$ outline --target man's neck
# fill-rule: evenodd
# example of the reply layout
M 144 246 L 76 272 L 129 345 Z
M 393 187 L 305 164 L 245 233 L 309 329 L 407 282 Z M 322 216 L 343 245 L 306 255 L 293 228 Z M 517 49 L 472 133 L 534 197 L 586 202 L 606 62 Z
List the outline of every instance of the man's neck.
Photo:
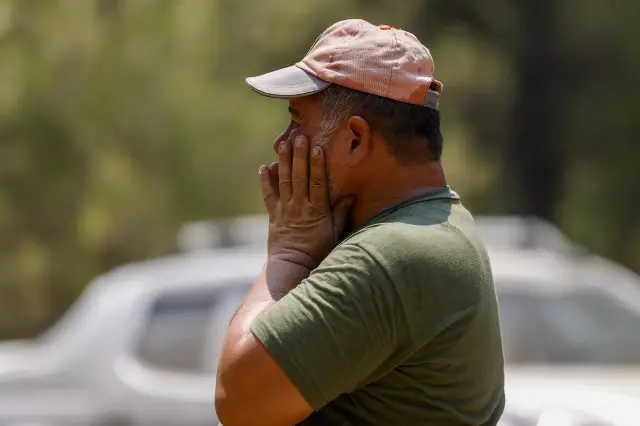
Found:
M 414 197 L 444 188 L 447 184 L 443 168 L 439 162 L 430 162 L 430 163 L 414 167 L 395 167 L 385 173 L 381 171 L 371 178 L 368 184 L 357 195 L 357 201 L 352 214 L 351 230 L 359 227 L 383 211 L 406 201 Z

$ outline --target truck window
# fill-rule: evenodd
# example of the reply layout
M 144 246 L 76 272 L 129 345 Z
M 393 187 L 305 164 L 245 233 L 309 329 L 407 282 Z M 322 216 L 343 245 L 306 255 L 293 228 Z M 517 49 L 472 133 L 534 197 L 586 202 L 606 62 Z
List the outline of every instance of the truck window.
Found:
M 250 285 L 243 283 L 230 283 L 229 285 L 204 287 L 196 291 L 188 290 L 173 291 L 159 297 L 150 308 L 134 348 L 139 360 L 154 368 L 176 372 L 206 374 L 211 374 L 212 362 L 218 362 L 209 358 L 217 356 L 217 351 L 212 347 L 212 340 L 216 342 L 223 336 L 212 335 L 212 322 L 227 322 L 223 324 L 216 324 L 214 328 L 216 332 L 226 330 L 231 314 L 241 299 L 238 295 L 245 295 Z
M 209 320 L 207 342 L 204 348 L 202 363 L 205 373 L 211 375 L 216 375 L 218 361 L 228 326 L 234 313 L 245 297 L 250 289 L 251 283 L 245 283 L 247 284 L 235 286 L 233 290 L 225 292 L 224 296 L 220 298 L 217 306 Z
M 201 368 L 200 362 L 211 313 L 216 303 L 217 296 L 215 289 L 166 294 L 158 298 L 149 310 L 135 349 L 139 359 L 155 368 L 166 370 L 184 372 L 198 372 Z

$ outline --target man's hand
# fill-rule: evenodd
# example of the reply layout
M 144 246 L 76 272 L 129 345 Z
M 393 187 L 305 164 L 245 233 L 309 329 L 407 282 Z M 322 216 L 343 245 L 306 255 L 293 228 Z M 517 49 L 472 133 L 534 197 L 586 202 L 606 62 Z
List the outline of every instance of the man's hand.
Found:
M 268 250 L 269 259 L 282 260 L 303 266 L 310 270 L 315 268 L 339 242 L 339 238 L 345 226 L 348 210 L 352 203 L 352 199 L 344 199 L 332 208 L 330 204 L 324 151 L 318 146 L 311 148 L 308 140 L 295 129 L 286 140 L 282 141 L 279 146 L 279 162 L 268 167 L 263 165 L 260 169 L 261 186 L 266 207 L 269 214 L 269 227 Z
M 218 366 L 216 389 L 216 408 L 220 420 L 227 426 L 263 425 L 268 426 L 287 426 L 298 424 L 312 413 L 312 407 L 258 338 L 251 332 L 251 326 L 261 314 L 272 307 L 309 275 L 337 244 L 345 224 L 350 200 L 344 200 L 332 209 L 329 199 L 324 152 L 318 147 L 311 148 L 307 139 L 295 129 L 286 141 L 280 142 L 279 163 L 260 167 L 260 178 L 264 199 L 269 215 L 268 261 L 252 289 L 231 320 Z

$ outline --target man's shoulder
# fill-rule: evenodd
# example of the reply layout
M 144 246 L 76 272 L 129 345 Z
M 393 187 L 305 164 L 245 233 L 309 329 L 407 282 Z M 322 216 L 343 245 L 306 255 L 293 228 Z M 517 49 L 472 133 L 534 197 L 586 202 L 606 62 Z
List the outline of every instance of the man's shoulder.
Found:
M 401 217 L 391 217 L 360 230 L 345 242 L 364 252 L 375 262 L 376 276 L 386 277 L 398 293 L 406 306 L 411 310 L 412 305 L 419 311 L 426 300 L 433 298 L 443 301 L 448 300 L 451 310 L 463 310 L 478 303 L 479 288 L 488 288 L 493 282 L 488 254 L 477 232 L 473 218 L 468 211 L 461 206 L 452 210 L 446 220 L 434 221 L 428 214 L 424 215 L 419 211 L 413 215 L 404 213 Z
M 415 342 L 424 342 L 451 323 L 471 320 L 480 301 L 482 289 L 489 288 L 492 283 L 491 270 L 487 253 L 477 233 L 474 221 L 470 213 L 461 206 L 452 205 L 444 220 L 434 220 L 440 217 L 424 209 L 416 209 L 387 217 L 360 229 L 343 242 L 344 246 L 351 248 L 342 253 L 354 252 L 371 259 L 367 272 L 363 276 L 367 278 L 365 288 L 380 282 L 393 289 L 405 314 Z M 338 257 L 333 260 L 337 263 L 350 262 L 350 257 Z
M 383 219 L 364 226 L 346 239 L 342 244 L 353 245 L 367 252 L 378 260 L 390 260 L 395 264 L 399 263 L 405 267 L 410 266 L 415 262 L 419 262 L 423 267 L 425 262 L 432 262 L 454 261 L 459 257 L 466 257 L 473 253 L 482 252 L 484 248 L 476 230 L 474 221 L 470 213 L 460 205 L 453 205 L 446 216 L 426 213 L 422 210 L 416 209 L 391 214 Z

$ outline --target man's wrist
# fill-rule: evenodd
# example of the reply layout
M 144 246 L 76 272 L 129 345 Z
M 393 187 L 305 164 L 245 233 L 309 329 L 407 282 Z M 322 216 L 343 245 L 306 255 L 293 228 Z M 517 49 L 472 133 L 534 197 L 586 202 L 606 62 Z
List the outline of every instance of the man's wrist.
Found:
M 266 285 L 272 298 L 276 301 L 280 299 L 289 292 L 296 287 L 305 279 L 309 276 L 313 268 L 309 267 L 307 263 L 301 258 L 290 258 L 287 256 L 283 257 L 275 255 L 269 257 L 265 266 L 264 277 L 265 275 Z
M 318 262 L 317 262 L 310 256 L 302 252 L 295 250 L 281 250 L 269 254 L 267 262 L 283 262 L 289 264 L 298 266 L 306 269 L 310 272 L 318 266 Z
M 249 294 L 237 309 L 230 322 L 230 329 L 235 322 L 236 327 L 246 327 L 242 330 L 248 330 L 248 325 L 261 313 L 277 302 L 310 275 L 311 269 L 298 263 L 287 260 L 278 256 L 269 256 L 265 262 L 261 273 Z M 239 317 L 243 318 L 239 321 L 235 321 Z

